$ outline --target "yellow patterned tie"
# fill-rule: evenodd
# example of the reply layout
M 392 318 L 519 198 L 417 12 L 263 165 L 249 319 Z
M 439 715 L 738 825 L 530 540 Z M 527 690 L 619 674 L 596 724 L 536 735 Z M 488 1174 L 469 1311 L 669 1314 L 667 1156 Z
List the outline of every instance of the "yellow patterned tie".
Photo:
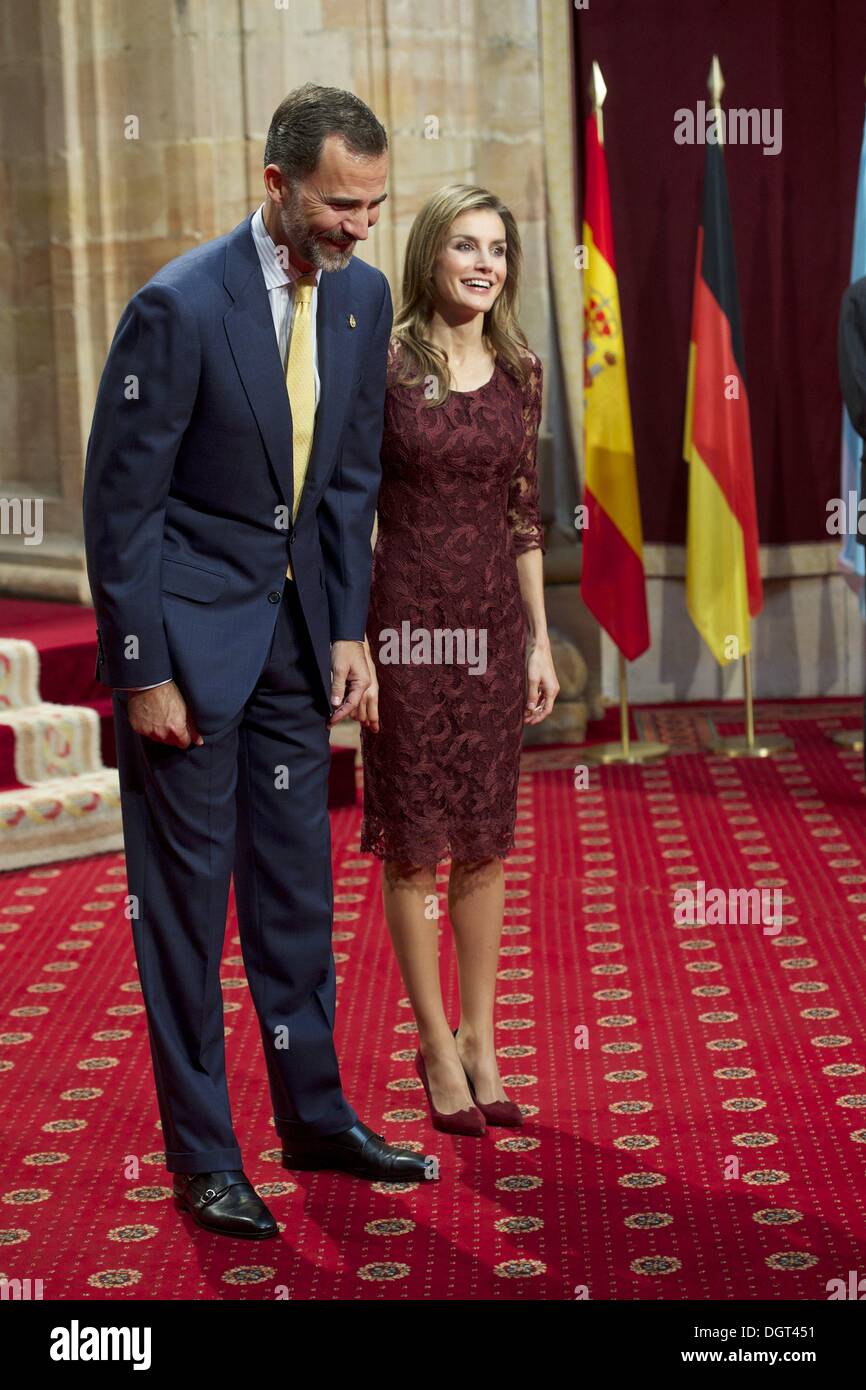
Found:
M 286 369 L 286 384 L 290 402 L 293 431 L 293 492 L 292 523 L 296 519 L 312 446 L 316 410 L 314 370 L 312 343 L 312 295 L 316 282 L 315 274 L 299 276 L 294 283 L 294 307 L 289 350 Z M 289 564 L 286 573 L 289 580 L 294 578 Z

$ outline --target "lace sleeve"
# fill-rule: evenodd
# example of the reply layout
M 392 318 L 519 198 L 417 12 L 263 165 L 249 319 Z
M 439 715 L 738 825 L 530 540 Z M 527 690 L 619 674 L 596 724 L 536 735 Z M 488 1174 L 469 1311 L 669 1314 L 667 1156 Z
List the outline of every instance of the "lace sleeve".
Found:
M 539 548 L 545 554 L 544 535 L 540 513 L 537 468 L 537 447 L 542 404 L 543 371 L 540 359 L 531 352 L 529 376 L 524 389 L 523 411 L 524 435 L 518 463 L 509 484 L 508 497 L 508 521 L 513 539 L 515 553 L 519 555 L 533 548 Z

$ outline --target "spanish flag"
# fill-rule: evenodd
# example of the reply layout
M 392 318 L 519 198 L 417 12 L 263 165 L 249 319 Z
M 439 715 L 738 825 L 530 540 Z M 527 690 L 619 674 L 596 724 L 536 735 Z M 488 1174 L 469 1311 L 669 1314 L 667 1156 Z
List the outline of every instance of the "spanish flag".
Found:
M 588 253 L 584 276 L 585 408 L 584 415 L 585 461 L 585 522 L 581 587 L 582 599 L 627 660 L 633 660 L 650 646 L 642 546 L 642 531 L 628 392 L 624 343 L 617 282 L 606 159 L 599 139 L 596 116 L 591 114 L 586 129 L 585 203 L 583 241 Z
M 684 456 L 689 468 L 686 587 L 687 607 L 692 620 L 718 662 L 723 665 L 751 651 L 750 620 L 761 610 L 763 601 L 760 573 L 749 411 L 732 232 L 722 145 L 707 143 L 702 219 L 698 234 L 685 421 Z

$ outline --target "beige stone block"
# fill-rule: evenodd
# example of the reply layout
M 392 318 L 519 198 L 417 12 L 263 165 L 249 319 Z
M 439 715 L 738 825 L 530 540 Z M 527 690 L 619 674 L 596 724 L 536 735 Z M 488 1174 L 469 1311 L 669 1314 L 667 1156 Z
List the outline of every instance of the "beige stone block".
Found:
M 51 313 L 47 310 L 20 308 L 4 310 L 0 315 L 0 369 L 23 378 L 53 366 L 54 356 L 53 326 Z
M 47 178 L 44 161 L 28 157 L 16 160 L 8 185 L 11 227 L 9 239 L 17 244 L 21 242 L 42 242 L 48 239 L 49 232 L 58 234 L 63 240 L 67 235 L 67 219 L 64 215 L 63 191 L 58 185 Z
M 166 173 L 166 225 L 169 233 L 186 239 L 188 246 L 206 241 L 226 230 L 226 216 L 219 203 L 223 187 L 243 185 L 244 150 L 242 141 L 208 141 L 202 140 L 183 144 L 172 144 L 165 149 Z
M 81 22 L 74 25 L 74 32 L 80 55 L 84 58 L 124 50 L 130 42 L 130 22 L 134 19 L 138 32 L 138 43 L 142 44 L 148 7 L 146 3 L 142 4 L 135 3 L 131 5 L 123 0 L 101 0 L 97 14 L 81 15 Z
M 215 234 L 220 235 L 230 231 L 259 206 L 264 199 L 264 188 L 254 183 L 251 187 L 251 198 L 241 197 L 227 199 L 221 202 L 219 210 L 219 223 Z
M 144 239 L 130 243 L 128 247 L 127 272 L 128 282 L 128 298 L 152 278 L 156 271 L 189 248 L 189 244 L 184 238 L 167 236 Z
M 295 76 L 294 65 L 287 63 L 281 37 L 276 42 L 273 36 L 266 38 L 257 30 L 249 36 L 244 49 L 245 75 L 248 109 L 247 125 L 250 138 L 250 155 L 258 168 L 262 167 L 261 159 L 266 135 L 274 112 L 291 89 L 299 85 L 305 78 Z M 275 32 L 279 37 L 282 26 L 276 26 Z
M 37 62 L 31 61 L 20 60 L 14 64 L 4 63 L 0 69 L 0 80 L 2 120 L 0 120 L 0 155 L 17 159 L 43 155 L 45 144 L 43 74 Z
M 9 421 L 10 433 L 22 451 L 27 450 L 52 461 L 52 476 L 57 445 L 56 416 L 57 397 L 54 372 L 46 370 L 30 375 L 18 375 L 16 379 L 17 388 L 14 415 Z
M 71 307 L 54 309 L 51 320 L 53 352 L 52 368 L 61 373 L 76 373 L 80 368 L 80 360 L 78 339 L 79 323 L 75 309 Z
M 49 311 L 53 302 L 53 287 L 51 273 L 51 247 L 47 244 L 40 246 L 24 246 L 14 259 L 13 281 L 15 296 L 19 306 L 35 310 Z
M 515 146 L 504 142 L 492 141 L 485 144 L 478 160 L 478 181 L 495 191 L 510 206 L 516 215 L 526 220 L 541 220 L 544 215 L 543 191 L 544 187 L 543 152 L 540 144 L 527 140 Z
M 208 48 L 203 42 L 194 45 L 186 39 L 175 46 L 164 42 L 135 52 L 106 52 L 79 66 L 79 130 L 83 132 L 98 131 L 102 150 L 106 155 L 116 154 L 126 144 L 152 145 L 193 138 L 201 132 L 198 126 L 209 124 L 213 107 L 213 91 L 207 80 Z M 205 74 L 199 83 L 196 77 L 203 67 Z M 136 118 L 137 128 L 130 122 L 130 117 Z
M 75 121 L 72 126 L 67 123 L 65 106 L 60 107 L 57 118 L 64 123 L 67 150 L 76 157 L 91 156 L 94 150 L 98 150 L 100 160 L 110 160 L 122 144 L 129 143 L 124 140 L 124 118 L 131 110 L 129 97 L 130 71 L 137 67 L 137 61 L 131 59 L 131 54 L 100 53 L 81 55 L 75 67 Z M 57 95 L 62 100 L 62 86 L 58 84 Z M 90 157 L 87 163 L 96 164 Z
M 115 178 L 110 190 L 112 205 L 104 210 L 105 221 L 126 237 L 161 236 L 168 232 L 167 212 L 169 173 L 167 167 L 167 150 L 161 141 L 120 142 L 113 168 Z
M 73 249 L 70 245 L 51 244 L 47 249 L 48 270 L 51 302 L 55 308 L 77 308 L 86 300 L 91 318 L 101 297 L 104 277 L 110 274 L 114 264 L 116 249 L 113 243 L 93 243 Z
M 14 458 L 16 477 L 23 483 L 24 495 L 44 500 L 47 496 L 55 495 L 57 482 L 57 460 L 55 448 L 44 449 L 31 446 L 29 442 L 19 440 L 16 445 Z
M 197 85 L 201 88 L 199 105 L 206 118 L 197 123 L 196 138 L 209 140 L 217 144 L 242 138 L 244 134 L 244 85 L 242 79 L 242 63 L 245 49 L 237 32 L 221 37 L 210 46 L 207 65 L 197 73 Z M 211 100 L 213 93 L 218 93 L 218 100 Z
M 360 8 L 354 0 L 323 0 L 314 7 L 318 12 L 316 28 L 320 27 L 328 31 L 343 29 L 359 31 L 369 36 L 371 15 L 368 9 Z M 288 11 L 291 13 L 291 2 Z
M 194 35 L 205 38 L 212 24 L 223 24 L 228 14 L 237 24 L 237 5 L 231 0 L 187 0 L 181 5 L 172 0 L 124 0 L 101 0 L 98 21 L 93 27 L 93 47 L 98 52 L 134 51 L 139 52 L 167 46 Z
M 459 66 L 441 43 L 419 36 L 418 41 L 392 50 L 389 72 L 388 99 L 391 128 L 395 136 L 406 134 L 421 137 L 425 130 L 439 132 L 439 139 L 461 136 L 474 128 L 475 94 L 466 90 L 457 76 Z
M 43 50 L 43 16 L 41 12 L 44 7 L 37 3 L 18 3 L 14 0 L 10 0 L 2 6 L 2 68 L 25 64 L 38 59 Z
M 74 451 L 62 448 L 59 455 L 61 476 L 64 480 L 65 487 L 75 489 L 70 504 L 74 524 L 66 528 L 78 534 L 82 532 L 81 509 L 81 483 L 83 482 L 87 437 L 92 416 L 92 411 L 87 411 L 87 425 L 80 442 Z
M 0 242 L 7 244 L 12 240 L 15 231 L 11 203 L 11 189 L 15 174 L 15 165 L 6 159 L 0 159 Z

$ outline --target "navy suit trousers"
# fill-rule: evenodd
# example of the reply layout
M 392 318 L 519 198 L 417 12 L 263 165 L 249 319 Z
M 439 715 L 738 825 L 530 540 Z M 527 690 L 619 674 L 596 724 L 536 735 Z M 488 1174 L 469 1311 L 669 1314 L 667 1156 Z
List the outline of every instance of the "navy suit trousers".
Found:
M 243 957 L 264 1047 L 275 1126 L 280 1135 L 338 1133 L 359 1119 L 343 1095 L 334 1045 L 335 971 L 332 944 L 333 886 L 327 796 L 330 757 L 327 706 L 294 583 L 287 581 L 266 663 L 246 704 L 230 724 L 183 750 L 135 734 L 128 721 L 126 693 L 114 691 L 113 698 L 134 945 L 142 987 L 168 1170 L 187 1173 L 241 1168 L 241 1152 L 232 1124 L 226 1077 L 220 965 L 232 873 Z

